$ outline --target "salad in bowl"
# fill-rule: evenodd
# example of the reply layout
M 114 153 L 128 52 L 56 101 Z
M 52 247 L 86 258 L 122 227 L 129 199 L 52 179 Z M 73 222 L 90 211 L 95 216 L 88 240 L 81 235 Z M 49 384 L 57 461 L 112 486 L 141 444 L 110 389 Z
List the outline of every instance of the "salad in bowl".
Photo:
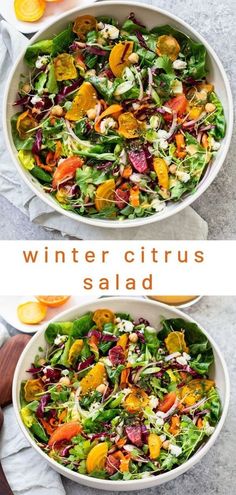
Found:
M 54 199 L 58 207 L 88 219 L 99 219 L 124 222 L 154 215 L 163 212 L 167 205 L 182 201 L 186 196 L 195 192 L 219 149 L 226 130 L 223 106 L 208 75 L 207 51 L 204 45 L 194 40 L 176 28 L 166 24 L 149 29 L 142 18 L 131 12 L 123 22 L 118 22 L 116 17 L 94 16 L 89 13 L 75 17 L 67 27 L 52 38 L 38 40 L 27 48 L 24 59 L 27 67 L 20 79 L 17 99 L 15 103 L 16 112 L 11 119 L 12 137 L 18 156 L 19 163 L 40 183 L 45 193 Z
M 17 392 L 21 420 L 33 443 L 61 472 L 72 479 L 79 476 L 84 484 L 91 484 L 85 480 L 95 478 L 96 482 L 104 480 L 111 489 L 111 484 L 150 480 L 157 480 L 172 471 L 176 471 L 202 449 L 221 421 L 222 407 L 217 385 L 211 371 L 214 366 L 214 355 L 211 343 L 197 324 L 182 317 L 180 312 L 152 302 L 132 301 L 130 305 L 139 305 L 140 315 L 143 307 L 143 316 L 138 317 L 120 311 L 122 300 L 110 299 L 113 303 L 106 302 L 109 309 L 103 307 L 104 301 L 93 305 L 91 310 L 64 321 L 55 321 L 49 324 L 41 335 L 45 340 L 40 340 L 38 334 L 34 338 L 34 349 L 38 349 L 29 368 L 23 370 L 24 375 Z M 147 320 L 147 311 L 156 315 L 157 309 L 175 317 L 156 318 L 154 324 Z M 26 361 L 23 355 L 16 371 L 15 383 L 22 374 L 19 370 L 29 359 L 29 354 Z M 215 375 L 221 384 L 219 368 Z M 28 355 L 32 341 L 24 352 Z

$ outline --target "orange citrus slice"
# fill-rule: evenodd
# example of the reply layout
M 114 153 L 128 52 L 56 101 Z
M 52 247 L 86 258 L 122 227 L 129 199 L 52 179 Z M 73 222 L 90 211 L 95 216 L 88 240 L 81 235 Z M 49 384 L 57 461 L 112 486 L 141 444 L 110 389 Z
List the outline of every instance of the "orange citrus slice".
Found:
M 45 305 L 52 308 L 58 307 L 66 303 L 70 297 L 71 296 L 45 296 L 39 295 L 41 296 L 36 296 L 36 297 L 38 300 L 39 301 Z

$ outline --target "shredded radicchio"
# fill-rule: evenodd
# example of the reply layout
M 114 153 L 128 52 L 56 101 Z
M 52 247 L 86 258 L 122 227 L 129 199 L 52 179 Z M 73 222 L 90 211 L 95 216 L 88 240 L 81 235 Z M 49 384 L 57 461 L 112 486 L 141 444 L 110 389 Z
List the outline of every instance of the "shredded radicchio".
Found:
M 77 370 L 80 372 L 81 371 L 85 369 L 91 365 L 93 364 L 95 358 L 94 355 L 92 355 L 89 357 L 84 361 L 79 363 Z
M 108 55 L 109 53 L 109 51 L 101 49 L 100 47 L 96 46 L 86 45 L 84 51 L 94 55 L 102 56 L 104 57 Z
M 106 162 L 96 166 L 97 169 L 100 170 L 106 170 L 110 168 L 113 164 L 114 163 L 109 161 L 107 162 Z
M 32 148 L 32 152 L 37 155 L 40 153 L 42 145 L 42 137 L 43 139 L 42 129 L 38 129 L 35 136 L 35 140 Z
M 23 107 L 27 106 L 28 102 L 29 104 L 30 98 L 29 96 L 25 96 L 23 97 L 22 97 L 15 101 L 16 102 L 12 105 L 15 106 L 23 106 Z
M 46 376 L 47 380 L 48 380 L 53 383 L 58 382 L 61 377 L 61 370 L 57 368 L 58 369 L 48 367 L 46 368 L 45 368 L 44 372 Z
M 94 330 L 90 330 L 88 334 L 88 338 L 93 337 L 94 337 L 99 341 L 101 340 L 102 334 L 99 330 L 93 329 Z
M 39 418 L 43 418 L 45 412 L 45 408 L 46 406 L 50 401 L 51 397 L 49 393 L 44 395 L 40 398 L 40 401 L 36 411 L 36 416 Z
M 65 98 L 67 96 L 76 90 L 81 84 L 81 77 L 74 82 L 74 83 L 69 86 L 64 86 L 64 87 L 57 95 L 55 99 L 56 104 L 60 104 Z
M 135 16 L 134 12 L 131 12 L 128 18 L 130 19 L 128 20 L 130 20 L 137 25 L 141 26 L 142 28 L 146 28 L 146 26 L 141 23 Z
M 103 334 L 102 337 L 102 341 L 105 342 L 116 342 L 118 339 L 119 338 L 114 335 L 108 334 Z
M 42 372 L 43 368 L 41 367 L 35 367 L 33 366 L 27 370 L 27 372 L 32 374 L 35 375 L 33 374 L 37 374 L 41 372 Z
M 116 344 L 116 346 L 111 349 L 110 349 L 108 354 L 109 358 L 112 363 L 113 367 L 114 366 L 125 363 L 125 355 L 124 351 L 122 347 L 118 345 L 118 347 Z

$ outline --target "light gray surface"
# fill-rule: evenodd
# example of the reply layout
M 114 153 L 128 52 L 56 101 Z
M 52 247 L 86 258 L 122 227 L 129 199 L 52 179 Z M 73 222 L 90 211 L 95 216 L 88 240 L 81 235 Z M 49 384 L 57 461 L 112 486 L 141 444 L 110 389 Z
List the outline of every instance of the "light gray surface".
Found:
M 204 36 L 216 51 L 222 61 L 230 79 L 234 95 L 236 98 L 236 37 L 235 33 L 236 11 L 236 0 L 227 0 L 220 2 L 216 0 L 193 0 L 189 2 L 182 0 L 147 0 L 146 3 L 153 4 L 170 11 L 188 22 Z M 236 239 L 236 193 L 235 189 L 236 177 L 235 157 L 236 151 L 236 136 L 234 135 L 229 154 L 218 177 L 201 198 L 193 204 L 194 209 L 209 223 L 209 239 Z M 4 198 L 0 197 L 0 210 L 2 214 L 0 222 L 0 239 L 59 239 L 63 237 L 56 232 L 49 232 L 37 225 L 33 224 Z
M 230 375 L 231 385 L 231 400 L 229 412 L 227 419 L 219 438 L 208 454 L 204 457 L 202 461 L 193 468 L 187 473 L 172 481 L 159 487 L 146 490 L 131 492 L 135 495 L 178 495 L 184 494 L 189 495 L 235 495 L 236 489 L 235 453 L 236 435 L 236 417 L 235 413 L 236 405 L 236 374 L 235 359 L 236 337 L 236 297 L 205 297 L 198 303 L 185 311 L 203 325 L 212 336 L 221 349 L 227 363 Z M 76 484 L 65 478 L 63 481 L 68 495 L 101 495 L 101 491 L 88 488 Z M 118 495 L 118 492 L 109 492 L 108 490 L 107 495 Z M 8 327 L 11 334 L 17 332 Z M 58 495 L 55 492 L 51 495 Z M 128 491 L 123 494 L 128 495 Z

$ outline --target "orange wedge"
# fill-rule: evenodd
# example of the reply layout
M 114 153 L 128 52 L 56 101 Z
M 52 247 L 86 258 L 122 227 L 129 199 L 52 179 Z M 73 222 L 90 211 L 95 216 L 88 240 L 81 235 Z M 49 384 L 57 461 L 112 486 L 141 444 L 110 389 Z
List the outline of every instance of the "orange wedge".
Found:
M 14 6 L 16 17 L 21 21 L 30 22 L 34 22 L 40 19 L 43 15 L 45 11 L 46 5 L 46 1 L 44 0 L 15 0 L 14 2 Z
M 53 308 L 58 307 L 66 303 L 70 297 L 71 296 L 36 296 L 37 299 L 43 304 L 49 307 Z

